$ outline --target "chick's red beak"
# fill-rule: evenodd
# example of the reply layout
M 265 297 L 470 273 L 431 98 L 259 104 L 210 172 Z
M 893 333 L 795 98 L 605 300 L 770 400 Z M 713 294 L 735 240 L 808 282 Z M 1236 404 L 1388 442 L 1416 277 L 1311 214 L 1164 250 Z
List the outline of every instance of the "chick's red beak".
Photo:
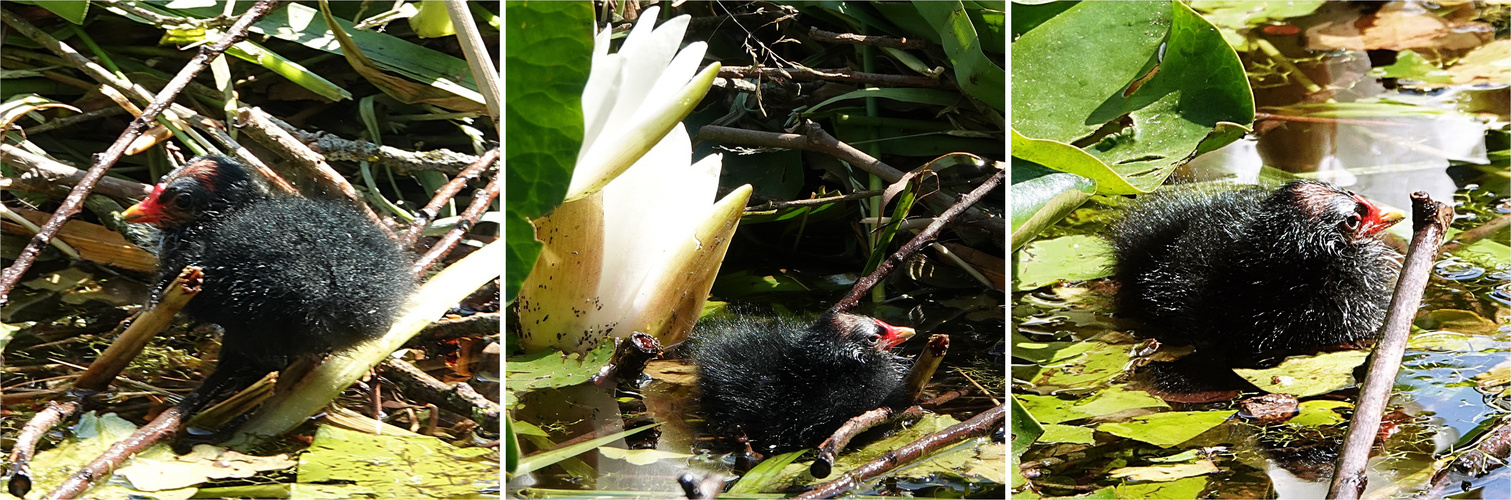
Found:
M 893 326 L 880 320 L 874 320 L 883 330 L 883 336 L 877 341 L 876 350 L 890 350 L 903 342 L 915 334 L 916 332 L 913 328 Z
M 1367 212 L 1363 219 L 1357 232 L 1362 237 L 1370 237 L 1388 228 L 1404 219 L 1404 214 L 1394 211 L 1386 211 L 1356 194 L 1352 197 L 1367 208 Z
M 163 214 L 162 208 L 158 201 L 160 195 L 164 189 L 164 184 L 158 184 L 147 198 L 138 203 L 133 205 L 122 213 L 122 220 L 135 223 L 155 223 L 161 221 Z

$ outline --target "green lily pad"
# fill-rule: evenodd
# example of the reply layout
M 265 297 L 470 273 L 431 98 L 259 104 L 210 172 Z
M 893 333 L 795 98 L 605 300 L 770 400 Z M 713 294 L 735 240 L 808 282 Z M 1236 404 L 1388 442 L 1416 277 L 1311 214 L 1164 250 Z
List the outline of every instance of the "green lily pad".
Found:
M 1214 149 L 1237 138 L 1226 131 L 1207 139 L 1222 123 L 1243 124 L 1252 123 L 1254 104 L 1242 64 L 1216 28 L 1179 2 L 1082 2 L 1027 32 L 1013 44 L 1012 127 L 1026 137 L 1077 145 L 1090 141 L 1083 149 L 1109 166 L 1131 185 L 1145 192 L 1159 185 L 1174 169 L 1201 151 Z
M 1097 430 L 1163 447 L 1171 447 L 1191 439 L 1222 423 L 1237 411 L 1194 411 L 1192 412 L 1167 412 L 1132 418 L 1125 422 L 1111 422 L 1098 425 Z
M 1086 235 L 1072 235 L 1046 240 L 1033 241 L 1017 252 L 1014 269 L 1016 273 L 1013 287 L 1014 291 L 1032 290 L 1061 281 L 1079 281 L 1111 276 L 1114 262 L 1107 241 L 1101 237 Z
M 1235 373 L 1266 392 L 1292 394 L 1299 398 L 1325 394 L 1357 384 L 1353 377 L 1353 370 L 1367 359 L 1368 352 L 1357 350 L 1325 353 L 1314 356 L 1295 356 L 1288 358 L 1279 365 L 1268 369 L 1234 369 Z

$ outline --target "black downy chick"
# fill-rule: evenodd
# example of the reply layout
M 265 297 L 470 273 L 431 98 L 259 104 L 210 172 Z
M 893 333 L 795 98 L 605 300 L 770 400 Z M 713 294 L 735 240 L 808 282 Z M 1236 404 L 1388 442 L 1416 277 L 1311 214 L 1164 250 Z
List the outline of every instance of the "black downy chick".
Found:
M 715 428 L 744 435 L 757 445 L 774 452 L 817 446 L 849 419 L 880 407 L 903 408 L 912 402 L 903 381 L 911 358 L 894 355 L 891 350 L 914 333 L 912 329 L 897 327 L 866 316 L 841 313 L 824 315 L 808 326 L 788 320 L 759 321 L 747 319 L 718 324 L 696 337 L 693 358 L 698 367 L 702 409 Z
M 1384 211 L 1364 198 L 1326 182 L 1299 180 L 1273 190 L 1257 187 L 1213 191 L 1185 188 L 1151 195 L 1128 212 L 1113 228 L 1119 310 L 1142 321 L 1147 335 L 1169 344 L 1195 346 L 1195 353 L 1176 363 L 1188 367 L 1252 367 L 1263 360 L 1322 349 L 1368 344 L 1376 340 L 1399 265 L 1399 254 L 1379 239 L 1379 233 L 1401 219 L 1399 214 Z M 1218 389 L 1239 378 L 1224 369 L 1226 378 L 1176 377 L 1163 383 L 1165 389 Z
M 243 166 L 225 157 L 201 156 L 164 177 L 148 198 L 124 211 L 123 221 L 155 224 L 162 232 L 157 254 L 161 262 L 152 301 L 156 302 L 185 265 L 201 266 L 205 276 L 201 291 L 184 309 L 195 320 L 218 324 L 224 332 L 219 364 L 206 381 L 180 404 L 189 416 L 220 395 L 238 391 L 269 372 L 285 368 L 295 357 L 319 355 L 343 349 L 386 332 L 397 310 L 414 287 L 409 255 L 346 200 L 319 200 L 268 194 Z

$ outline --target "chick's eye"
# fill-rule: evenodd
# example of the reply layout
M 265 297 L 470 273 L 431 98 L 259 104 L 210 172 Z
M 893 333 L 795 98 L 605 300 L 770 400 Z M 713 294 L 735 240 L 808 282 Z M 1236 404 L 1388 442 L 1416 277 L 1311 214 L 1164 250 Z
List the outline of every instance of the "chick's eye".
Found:
M 1349 231 L 1357 230 L 1362 220 L 1360 216 L 1356 214 L 1350 214 L 1341 224 L 1343 228 Z
M 875 333 L 869 333 L 864 336 L 864 341 L 869 345 L 876 345 L 879 340 L 881 336 Z
M 172 202 L 175 207 L 181 209 L 187 209 L 192 207 L 193 202 L 193 198 L 191 194 L 187 192 L 180 192 L 173 198 Z

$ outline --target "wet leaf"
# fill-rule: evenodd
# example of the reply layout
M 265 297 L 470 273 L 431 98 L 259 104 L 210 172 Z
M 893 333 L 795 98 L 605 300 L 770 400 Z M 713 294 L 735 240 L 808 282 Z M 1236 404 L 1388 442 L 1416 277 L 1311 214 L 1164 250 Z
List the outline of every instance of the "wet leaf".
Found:
M 1191 439 L 1222 423 L 1237 411 L 1188 411 L 1186 412 L 1167 412 L 1132 418 L 1125 422 L 1111 422 L 1098 425 L 1097 430 L 1163 447 L 1171 447 Z
M 1288 358 L 1279 365 L 1268 369 L 1233 369 L 1237 374 L 1267 392 L 1292 394 L 1299 398 L 1325 394 L 1358 384 L 1353 377 L 1353 369 L 1366 361 L 1368 351 L 1342 351 L 1321 354 L 1314 356 L 1295 356 Z
M 1130 480 L 1138 482 L 1166 482 L 1184 478 L 1200 476 L 1220 472 L 1216 465 L 1209 459 L 1203 459 L 1192 463 L 1165 465 L 1117 468 L 1107 472 L 1110 477 Z
M 1088 427 L 1057 424 L 1050 424 L 1044 426 L 1044 434 L 1038 439 L 1038 443 L 1090 444 L 1095 444 L 1094 429 Z
M 1061 281 L 1077 281 L 1095 279 L 1111 275 L 1114 262 L 1107 241 L 1101 237 L 1086 235 L 1073 235 L 1046 240 L 1034 241 L 1017 252 L 1015 271 L 1014 291 L 1030 290 Z
M 292 486 L 293 497 L 311 497 L 301 491 L 307 483 L 348 483 L 341 486 L 345 495 L 408 498 L 446 498 L 481 495 L 484 489 L 499 487 L 498 459 L 494 451 L 483 448 L 458 448 L 431 436 L 374 435 L 322 425 L 317 431 L 308 451 L 300 456 L 298 472 L 299 483 Z M 383 463 L 385 467 L 374 467 L 374 463 Z

